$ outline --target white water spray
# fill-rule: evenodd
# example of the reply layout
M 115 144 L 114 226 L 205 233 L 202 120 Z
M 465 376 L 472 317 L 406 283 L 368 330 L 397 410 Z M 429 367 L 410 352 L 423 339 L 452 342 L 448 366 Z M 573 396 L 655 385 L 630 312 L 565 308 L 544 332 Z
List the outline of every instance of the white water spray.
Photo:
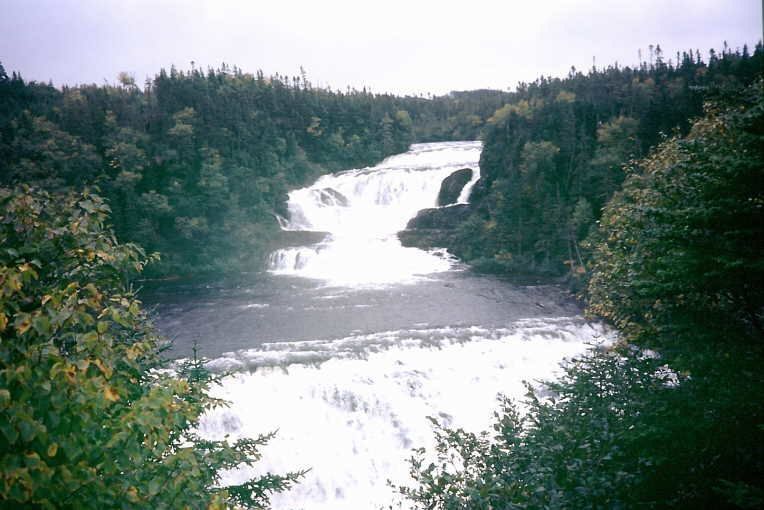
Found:
M 325 281 L 331 285 L 353 286 L 413 282 L 424 275 L 450 270 L 455 262 L 441 251 L 427 252 L 418 249 L 402 247 L 395 234 L 421 209 L 435 207 L 442 180 L 460 168 L 472 168 L 473 177 L 462 190 L 458 202 L 466 203 L 472 188 L 479 177 L 480 142 L 451 142 L 413 145 L 409 152 L 391 157 L 374 167 L 347 171 L 321 177 L 311 186 L 290 192 L 288 202 L 289 220 L 281 224 L 283 229 L 328 232 L 326 239 L 317 245 L 279 250 L 272 254 L 269 261 L 269 269 L 276 274 L 301 276 Z
M 387 480 L 401 486 L 409 483 L 407 461 L 413 448 L 434 446 L 432 428 L 426 417 L 431 416 L 443 423 L 475 432 L 490 429 L 499 393 L 519 400 L 526 392 L 523 380 L 533 381 L 554 376 L 562 359 L 582 353 L 586 342 L 601 342 L 608 336 L 601 326 L 576 318 L 520 320 L 514 328 L 489 329 L 477 327 L 392 331 L 325 342 L 282 343 L 237 353 L 216 360 L 211 366 L 226 370 L 257 369 L 236 374 L 215 395 L 231 402 L 231 408 L 208 415 L 202 422 L 201 433 L 212 438 L 254 436 L 265 431 L 278 430 L 278 435 L 266 449 L 257 470 L 243 469 L 228 473 L 223 482 L 241 482 L 256 474 L 311 468 L 304 481 L 287 493 L 273 496 L 273 509 L 348 510 L 378 509 L 397 499 Z

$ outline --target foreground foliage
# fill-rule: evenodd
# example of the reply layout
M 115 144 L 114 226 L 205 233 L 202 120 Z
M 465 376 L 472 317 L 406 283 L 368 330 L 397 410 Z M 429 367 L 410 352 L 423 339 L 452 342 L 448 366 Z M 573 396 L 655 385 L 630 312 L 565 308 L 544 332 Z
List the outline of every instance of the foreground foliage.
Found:
M 764 145 L 764 83 L 760 81 L 731 100 L 733 107 L 709 106 L 706 116 L 693 124 L 688 136 L 666 140 L 648 157 L 629 166 L 626 170 L 629 176 L 621 192 L 615 195 L 603 212 L 600 229 L 593 237 L 594 263 L 588 292 L 592 312 L 607 319 L 629 335 L 647 338 L 692 338 L 694 342 L 729 339 L 750 336 L 764 340 L 762 313 L 764 306 Z M 676 340 L 657 344 L 664 349 L 674 347 Z
M 411 461 L 412 486 L 398 488 L 401 494 L 420 509 L 659 508 L 759 508 L 764 501 L 761 485 L 764 436 L 761 425 L 764 420 L 761 398 L 764 386 L 760 373 L 761 350 L 729 352 L 730 356 L 710 365 L 707 373 L 671 372 L 664 361 L 635 349 L 594 351 L 569 363 L 561 380 L 545 384 L 542 392 L 529 392 L 522 415 L 514 402 L 502 400 L 492 432 L 480 434 L 445 428 L 435 423 L 436 451 L 417 450 Z
M 492 433 L 474 434 L 459 429 L 451 430 L 436 426 L 436 460 L 428 462 L 426 452 L 419 450 L 412 461 L 412 474 L 417 483 L 416 488 L 403 488 L 401 492 L 424 508 L 454 509 L 466 508 L 615 508 L 633 505 L 644 495 L 634 490 L 635 482 L 643 480 L 655 471 L 656 451 L 666 456 L 666 441 L 648 442 L 657 439 L 656 421 L 669 412 L 673 403 L 683 401 L 663 377 L 654 375 L 659 364 L 653 359 L 621 356 L 614 352 L 590 353 L 571 364 L 559 382 L 551 383 L 546 389 L 553 397 L 542 400 L 531 391 L 526 402 L 528 413 L 522 416 L 512 402 L 503 399 Z M 663 406 L 654 406 L 659 399 Z
M 706 117 L 694 123 L 687 136 L 666 140 L 648 157 L 632 165 L 624 187 L 606 207 L 598 232 L 592 238 L 594 261 L 588 291 L 590 310 L 617 325 L 623 336 L 619 347 L 594 351 L 570 363 L 560 381 L 547 384 L 544 392 L 530 392 L 524 417 L 506 400 L 496 415 L 495 433 L 478 435 L 436 426 L 436 452 L 418 451 L 410 464 L 414 485 L 399 491 L 420 508 L 712 508 L 761 508 L 764 504 L 764 373 L 764 335 L 760 326 L 764 312 L 764 265 L 764 87 L 760 81 L 735 98 L 732 105 L 709 107 Z
M 151 328 L 134 293 L 127 288 L 127 279 L 142 269 L 147 260 L 140 248 L 129 244 L 119 244 L 105 224 L 109 210 L 100 197 L 90 193 L 51 194 L 26 187 L 11 190 L 0 188 L 0 508 L 182 508 L 267 507 L 269 494 L 289 487 L 300 475 L 266 475 L 238 486 L 220 487 L 220 471 L 242 464 L 253 465 L 259 457 L 258 449 L 270 436 L 229 442 L 203 440 L 193 433 L 202 412 L 220 404 L 206 393 L 214 381 L 197 361 L 185 365 L 176 377 L 163 369 L 159 354 L 162 343 Z

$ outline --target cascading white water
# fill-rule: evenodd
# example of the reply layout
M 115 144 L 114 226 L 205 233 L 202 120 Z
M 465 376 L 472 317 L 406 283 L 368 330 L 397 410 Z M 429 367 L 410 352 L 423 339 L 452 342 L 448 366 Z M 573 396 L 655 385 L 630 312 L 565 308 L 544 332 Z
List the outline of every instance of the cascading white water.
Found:
M 419 276 L 449 270 L 455 262 L 441 251 L 430 252 L 402 247 L 395 234 L 421 209 L 435 206 L 442 181 L 456 170 L 467 167 L 473 169 L 473 177 L 461 192 L 458 202 L 465 203 L 479 175 L 480 142 L 450 142 L 414 145 L 409 152 L 388 158 L 377 166 L 323 176 L 311 186 L 290 192 L 288 201 L 289 219 L 281 224 L 283 229 L 328 232 L 327 238 L 317 245 L 279 250 L 272 254 L 269 261 L 269 269 L 276 274 L 301 276 L 323 280 L 333 285 L 389 284 L 415 281 Z
M 448 425 L 475 432 L 490 429 L 499 393 L 520 400 L 527 390 L 522 382 L 554 377 L 563 358 L 580 354 L 588 343 L 607 341 L 607 331 L 578 317 L 539 320 L 519 320 L 515 327 L 491 329 L 476 327 L 391 331 L 324 342 L 281 343 L 225 356 L 212 362 L 213 369 L 238 370 L 215 394 L 231 403 L 231 407 L 205 416 L 200 432 L 213 439 L 251 437 L 266 431 L 278 430 L 277 436 L 264 450 L 264 457 L 257 469 L 242 469 L 228 473 L 223 482 L 238 483 L 258 474 L 311 468 L 303 482 L 285 494 L 275 495 L 272 500 L 274 510 L 374 510 L 392 504 L 397 497 L 386 481 L 399 485 L 409 484 L 407 462 L 412 448 L 433 447 L 432 427 L 426 417 L 431 416 Z
M 490 428 L 499 392 L 519 401 L 526 392 L 523 382 L 553 378 L 562 359 L 582 353 L 591 344 L 608 340 L 609 332 L 600 325 L 587 323 L 577 308 L 551 287 L 517 287 L 496 279 L 449 271 L 455 264 L 446 254 L 401 247 L 395 235 L 418 210 L 434 206 L 442 180 L 456 170 L 469 166 L 475 173 L 457 201 L 464 203 L 478 178 L 479 141 L 414 145 L 408 153 L 394 156 L 374 167 L 324 176 L 311 186 L 291 193 L 285 229 L 327 231 L 327 238 L 318 245 L 280 250 L 271 256 L 273 295 L 256 287 L 242 290 L 241 298 L 205 298 L 174 310 L 171 322 L 190 338 L 212 322 L 212 336 L 228 331 L 245 338 L 246 348 L 219 356 L 208 363 L 212 369 L 233 372 L 214 393 L 231 405 L 206 414 L 199 425 L 204 437 L 236 439 L 278 430 L 254 471 L 244 467 L 224 474 L 223 483 L 238 483 L 258 474 L 311 468 L 303 481 L 289 492 L 272 496 L 274 510 L 373 510 L 398 503 L 387 481 L 406 486 L 411 448 L 434 446 L 429 416 L 476 433 Z M 284 341 L 264 343 L 261 335 L 273 329 L 287 332 Z M 299 285 L 279 275 L 303 276 L 320 281 L 301 280 Z M 345 333 L 322 335 L 316 331 L 333 332 L 350 322 Z M 308 341 L 295 341 L 287 335 L 300 335 Z

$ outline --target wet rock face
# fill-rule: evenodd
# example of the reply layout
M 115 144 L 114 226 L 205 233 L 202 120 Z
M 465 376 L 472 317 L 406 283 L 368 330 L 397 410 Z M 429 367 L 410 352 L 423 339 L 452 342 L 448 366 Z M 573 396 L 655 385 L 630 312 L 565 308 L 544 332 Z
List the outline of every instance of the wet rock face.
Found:
M 459 204 L 441 208 L 433 208 L 420 210 L 415 217 L 409 220 L 405 230 L 429 230 L 434 229 L 439 230 L 456 228 L 462 221 L 466 220 L 470 212 L 470 206 L 467 204 Z
M 438 247 L 452 247 L 456 241 L 456 227 L 467 219 L 472 211 L 469 204 L 458 204 L 445 207 L 420 210 L 416 216 L 409 221 L 405 230 L 398 233 L 398 238 L 405 247 L 417 247 L 423 249 Z
M 443 206 L 456 203 L 461 192 L 464 187 L 472 178 L 473 174 L 473 170 L 469 168 L 465 168 L 456 171 L 444 179 L 442 182 L 438 197 L 437 204 L 439 206 Z

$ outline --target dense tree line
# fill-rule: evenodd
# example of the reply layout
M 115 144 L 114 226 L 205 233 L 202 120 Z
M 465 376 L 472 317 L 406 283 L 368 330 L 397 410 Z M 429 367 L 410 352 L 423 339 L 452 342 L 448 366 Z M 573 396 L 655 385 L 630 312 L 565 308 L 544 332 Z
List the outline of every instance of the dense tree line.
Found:
M 496 110 L 511 100 L 512 94 L 502 91 L 485 89 L 487 90 L 455 91 L 445 95 L 426 98 L 406 98 L 406 110 L 410 112 L 413 123 L 415 141 L 420 142 L 475 140 L 480 139 L 488 121 Z
M 572 69 L 566 78 L 542 78 L 531 84 L 522 84 L 507 102 L 488 119 L 484 134 L 484 148 L 480 163 L 482 177 L 471 197 L 476 212 L 456 231 L 438 242 L 484 270 L 557 274 L 569 273 L 581 275 L 586 271 L 588 254 L 583 243 L 609 198 L 619 189 L 627 176 L 622 166 L 625 162 L 642 157 L 664 137 L 676 132 L 686 133 L 693 118 L 701 115 L 704 102 L 751 83 L 763 70 L 764 50 L 760 44 L 751 56 L 748 50 L 713 52 L 705 63 L 697 52 L 677 54 L 676 60 L 666 61 L 658 47 L 653 50 L 653 60 L 636 68 L 612 66 L 583 73 Z
M 562 379 L 529 391 L 526 414 L 519 413 L 513 402 L 502 400 L 493 431 L 479 434 L 436 426 L 437 447 L 433 453 L 417 450 L 411 464 L 414 486 L 399 489 L 418 509 L 492 508 L 761 508 L 764 504 L 764 373 L 764 329 L 764 81 L 706 107 L 706 115 L 693 123 L 687 134 L 662 141 L 647 157 L 631 162 L 621 190 L 608 202 L 590 241 L 592 249 L 587 295 L 590 311 L 617 326 L 622 336 L 617 345 L 594 350 L 567 365 Z
M 161 251 L 162 259 L 151 272 L 166 274 L 253 268 L 278 226 L 273 215 L 285 213 L 286 192 L 325 172 L 371 164 L 393 153 L 405 151 L 413 140 L 412 121 L 401 99 L 361 91 L 335 92 L 313 87 L 305 77 L 251 75 L 224 65 L 219 70 L 162 71 L 141 90 L 128 75 L 121 75 L 119 85 L 87 85 L 58 89 L 46 84 L 25 82 L 19 75 L 0 70 L 0 184 L 32 183 L 52 190 L 96 184 L 112 209 L 111 220 L 120 239 L 138 242 L 150 251 Z

